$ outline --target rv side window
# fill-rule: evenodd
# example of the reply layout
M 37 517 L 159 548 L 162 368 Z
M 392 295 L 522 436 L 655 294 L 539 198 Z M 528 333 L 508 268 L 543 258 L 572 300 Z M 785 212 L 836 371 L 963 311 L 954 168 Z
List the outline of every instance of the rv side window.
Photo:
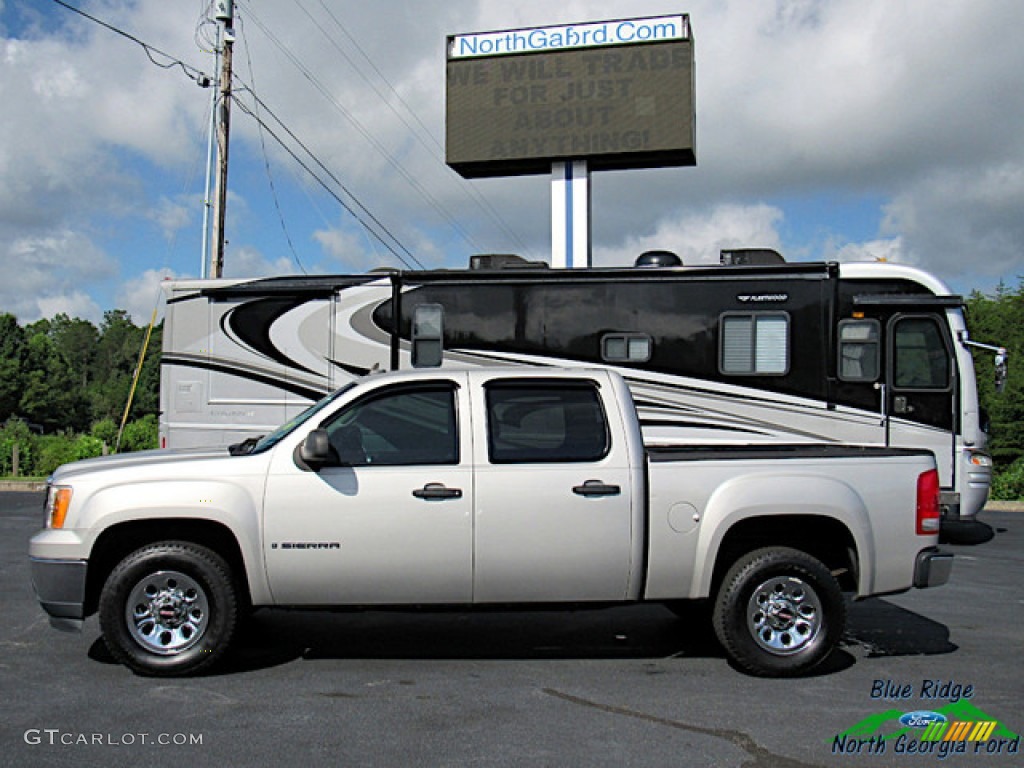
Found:
M 727 313 L 721 316 L 719 365 L 721 373 L 736 375 L 785 375 L 789 369 L 789 316 L 785 313 Z
M 850 382 L 872 382 L 878 380 L 880 367 L 880 323 L 875 319 L 846 319 L 839 322 L 839 368 L 838 375 L 840 380 Z
M 938 323 L 933 317 L 905 317 L 896 322 L 894 332 L 894 353 L 893 382 L 898 389 L 948 389 L 950 381 L 950 358 Z
M 601 353 L 604 362 L 646 362 L 651 359 L 652 341 L 651 337 L 645 334 L 635 334 L 617 333 L 615 334 L 607 334 L 602 338 Z

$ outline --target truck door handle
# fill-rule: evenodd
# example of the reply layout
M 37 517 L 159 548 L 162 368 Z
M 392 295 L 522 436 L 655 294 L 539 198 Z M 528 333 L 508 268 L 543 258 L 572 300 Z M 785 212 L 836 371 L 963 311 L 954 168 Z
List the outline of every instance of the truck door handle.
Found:
M 463 493 L 461 489 L 455 488 L 449 488 L 441 483 L 428 483 L 423 488 L 417 489 L 412 491 L 412 495 L 417 498 L 428 500 L 453 499 L 461 498 Z
M 612 496 L 620 494 L 621 490 L 620 486 L 606 484 L 599 480 L 588 480 L 582 485 L 576 486 L 572 489 L 575 494 L 586 497 Z

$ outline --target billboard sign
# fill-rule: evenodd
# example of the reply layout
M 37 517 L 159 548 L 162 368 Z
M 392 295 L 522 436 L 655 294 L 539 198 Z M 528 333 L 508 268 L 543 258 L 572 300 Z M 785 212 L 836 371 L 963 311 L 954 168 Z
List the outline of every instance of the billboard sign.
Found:
M 695 165 L 695 129 L 693 44 L 688 15 L 678 15 L 451 36 L 448 40 L 446 119 L 446 162 L 465 178 L 551 172 L 551 162 L 586 159 L 592 169 Z

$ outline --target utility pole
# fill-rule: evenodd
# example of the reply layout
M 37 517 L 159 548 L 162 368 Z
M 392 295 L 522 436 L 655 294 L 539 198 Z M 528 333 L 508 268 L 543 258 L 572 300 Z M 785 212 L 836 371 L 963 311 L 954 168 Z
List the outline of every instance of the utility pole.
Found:
M 212 204 L 213 164 L 218 120 L 217 111 L 219 84 L 214 82 L 209 78 L 204 77 L 199 82 L 200 87 L 211 88 L 211 96 L 205 177 L 203 197 L 203 211 L 201 245 L 200 277 L 205 280 L 209 275 L 210 261 L 211 229 L 210 224 Z M 214 71 L 219 72 L 220 66 L 221 31 L 218 25 L 214 47 L 215 62 Z
M 220 25 L 221 53 L 221 65 L 219 89 L 219 103 L 217 111 L 217 166 L 213 207 L 213 227 L 211 239 L 211 265 L 208 276 L 218 278 L 223 276 L 225 238 L 224 234 L 226 209 L 232 67 L 232 57 L 234 37 L 233 28 L 233 0 L 217 0 L 215 4 L 215 18 Z

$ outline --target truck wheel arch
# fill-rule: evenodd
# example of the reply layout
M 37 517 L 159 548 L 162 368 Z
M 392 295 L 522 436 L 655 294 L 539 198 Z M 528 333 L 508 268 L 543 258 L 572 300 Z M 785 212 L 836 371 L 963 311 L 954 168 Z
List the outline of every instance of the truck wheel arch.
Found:
M 159 518 L 120 522 L 104 530 L 95 541 L 90 553 L 86 584 L 85 616 L 93 615 L 98 609 L 100 592 L 109 575 L 122 560 L 133 552 L 145 546 L 159 541 L 171 539 L 193 543 L 209 549 L 225 559 L 236 579 L 236 589 L 245 607 L 251 605 L 251 589 L 248 569 L 236 536 L 227 526 L 219 522 L 192 518 Z
M 706 504 L 700 530 L 701 540 L 698 546 L 691 597 L 709 597 L 736 559 L 755 549 L 770 546 L 784 546 L 805 551 L 835 570 L 845 570 L 840 581 L 844 589 L 862 594 L 870 594 L 875 558 L 870 517 L 864 501 L 856 491 L 844 482 L 818 475 L 745 475 L 729 481 L 716 490 Z
M 726 573 L 736 561 L 753 551 L 767 546 L 786 547 L 804 552 L 821 562 L 833 572 L 844 591 L 858 592 L 861 564 L 861 556 L 854 535 L 844 523 L 832 517 L 803 514 L 778 514 L 745 518 L 732 525 L 724 534 L 714 554 L 714 563 L 707 586 L 709 596 L 716 592 Z

